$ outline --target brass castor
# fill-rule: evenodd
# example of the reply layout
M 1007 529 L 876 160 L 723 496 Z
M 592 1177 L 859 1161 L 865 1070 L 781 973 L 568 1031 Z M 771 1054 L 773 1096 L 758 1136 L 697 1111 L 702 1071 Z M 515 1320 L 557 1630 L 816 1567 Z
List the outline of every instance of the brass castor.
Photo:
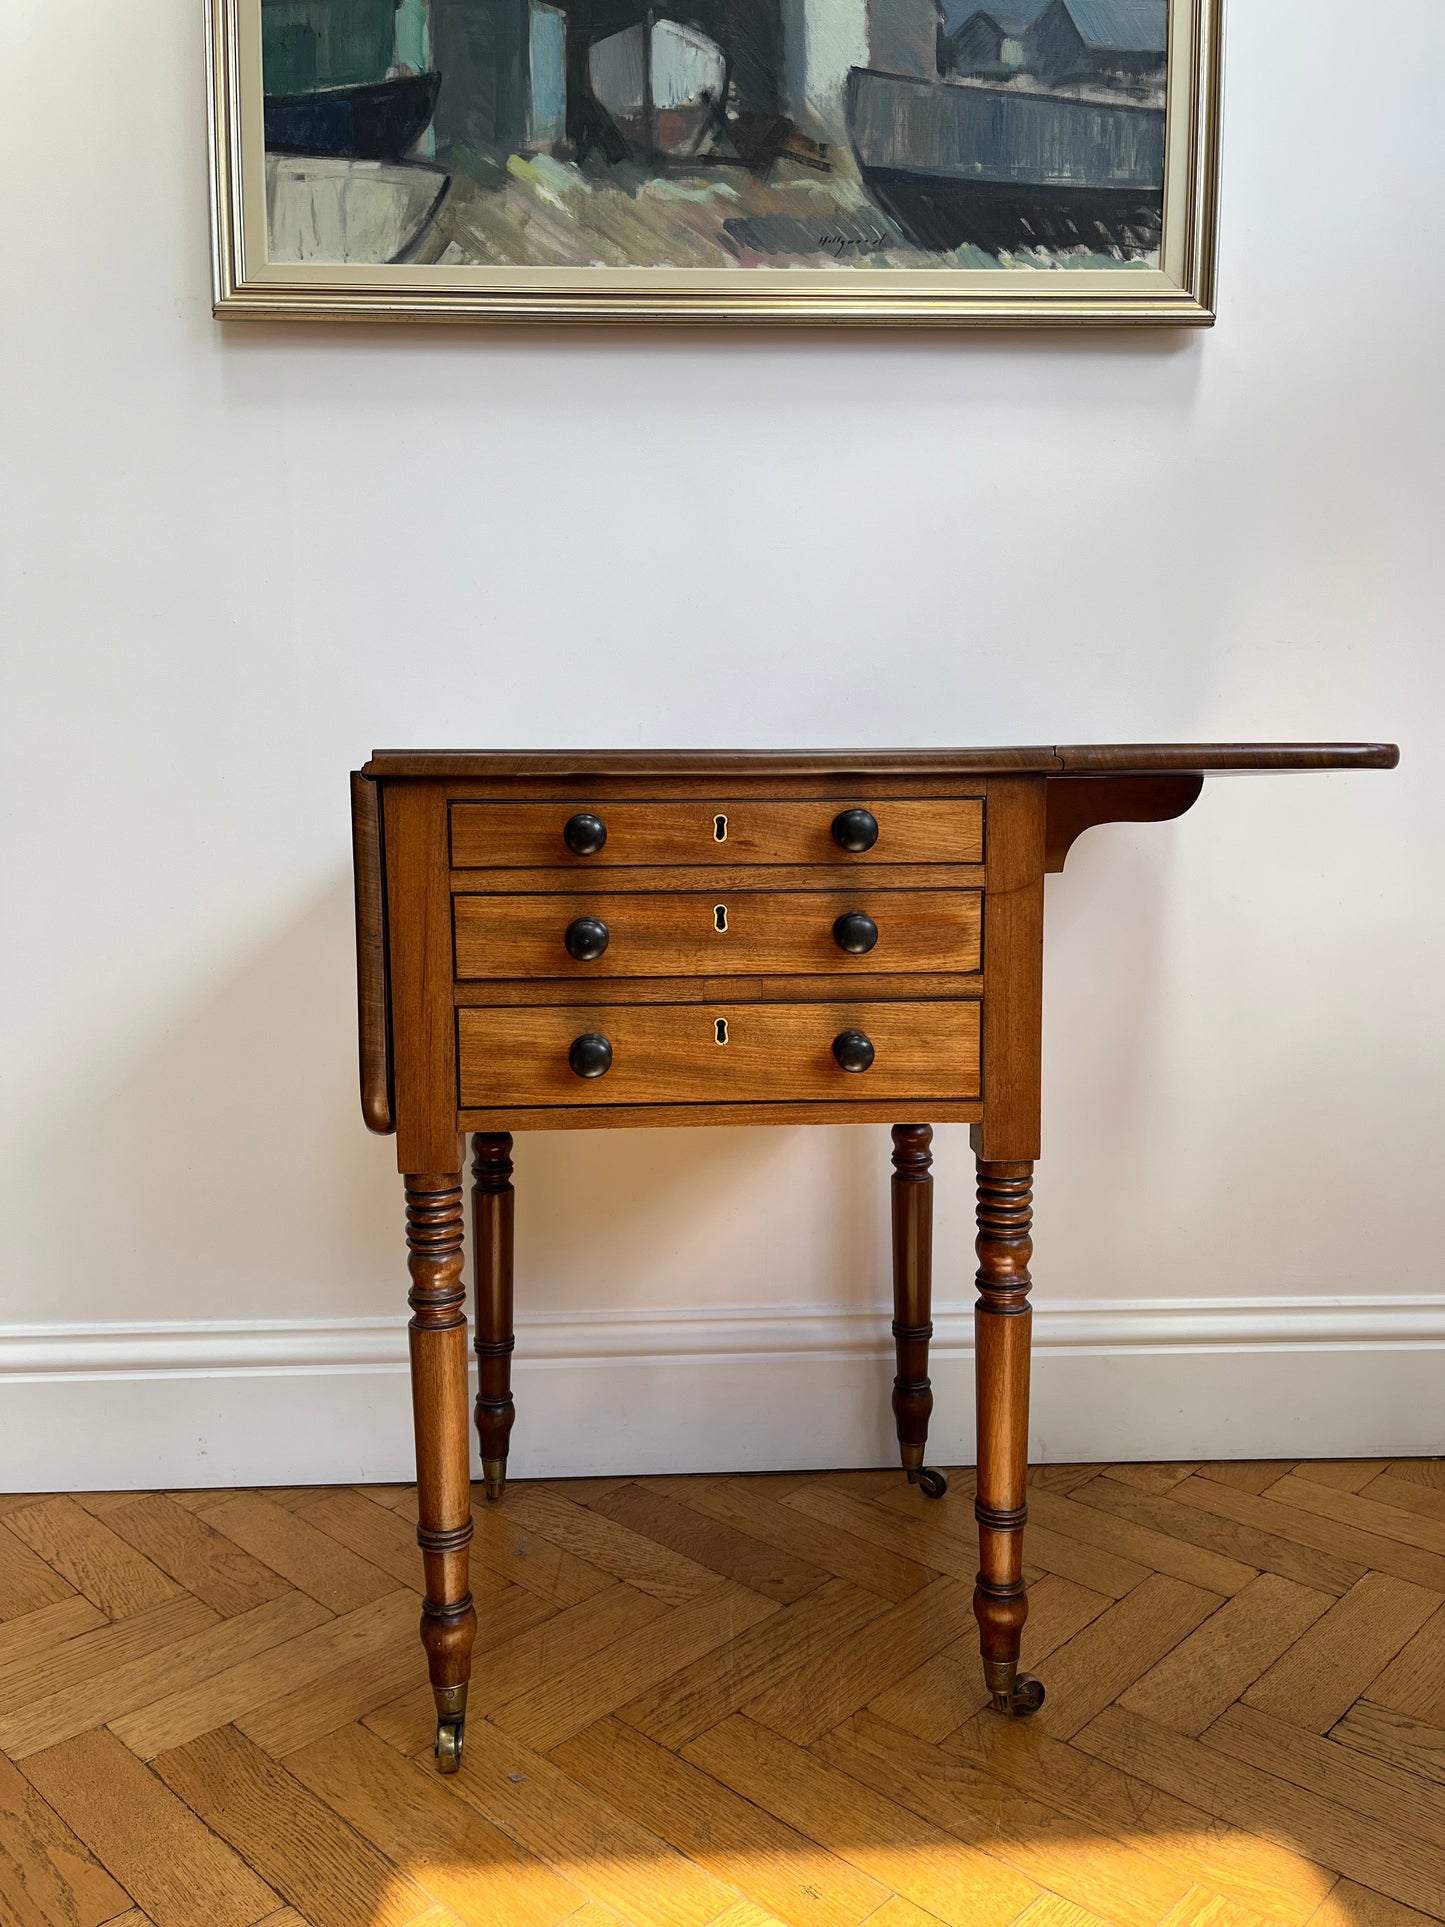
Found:
M 946 1475 L 937 1469 L 920 1466 L 915 1469 L 909 1469 L 907 1475 L 910 1483 L 918 1485 L 925 1495 L 931 1498 L 940 1498 L 946 1494 L 948 1487 Z
M 459 1770 L 462 1756 L 464 1737 L 464 1717 L 453 1717 L 439 1720 L 437 1725 L 434 1751 L 438 1764 L 439 1771 L 445 1774 L 453 1774 Z
M 947 1480 L 944 1474 L 923 1464 L 924 1443 L 900 1443 L 900 1459 L 910 1484 L 917 1484 L 928 1497 L 941 1498 L 947 1492 Z
M 434 1749 L 439 1771 L 445 1774 L 457 1773 L 461 1763 L 469 1685 L 463 1682 L 450 1686 L 433 1688 L 438 1716 Z
M 984 1660 L 985 1681 L 990 1691 L 992 1710 L 1009 1717 L 1026 1717 L 1037 1711 L 1044 1703 L 1045 1687 L 1035 1676 L 1018 1670 L 1016 1662 L 991 1662 Z
M 495 1460 L 483 1459 L 483 1470 L 486 1495 L 489 1501 L 499 1501 L 503 1495 L 506 1483 L 506 1459 Z

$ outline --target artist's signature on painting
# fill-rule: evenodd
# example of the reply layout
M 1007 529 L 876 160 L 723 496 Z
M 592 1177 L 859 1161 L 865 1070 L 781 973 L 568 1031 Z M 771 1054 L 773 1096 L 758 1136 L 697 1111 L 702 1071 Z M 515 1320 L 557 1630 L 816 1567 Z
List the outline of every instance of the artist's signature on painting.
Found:
M 847 251 L 887 246 L 890 236 L 880 228 L 865 226 L 855 230 L 831 229 L 822 231 L 818 237 L 819 250 L 839 257 Z

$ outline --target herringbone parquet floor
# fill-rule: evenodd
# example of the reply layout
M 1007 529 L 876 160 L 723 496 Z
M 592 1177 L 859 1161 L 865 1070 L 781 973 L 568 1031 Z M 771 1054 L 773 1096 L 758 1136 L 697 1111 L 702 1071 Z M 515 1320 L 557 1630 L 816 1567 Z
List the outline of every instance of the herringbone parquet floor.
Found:
M 1048 1704 L 1033 1722 L 1004 1722 L 983 1708 L 969 1607 L 975 1557 L 968 1473 L 936 1504 L 888 1473 L 515 1484 L 500 1508 L 479 1503 L 473 1565 L 481 1626 L 463 1770 L 445 1780 L 428 1763 L 434 1723 L 419 1650 L 411 1492 L 352 1488 L 0 1498 L 0 1921 L 19 1927 L 299 1927 L 554 1927 L 856 1927 L 1091 1927 L 1404 1926 L 1445 1916 L 1445 1460 L 1403 1462 L 1052 1467 L 1035 1475 L 1028 1549 L 1034 1590 L 1024 1658 L 1047 1681 Z

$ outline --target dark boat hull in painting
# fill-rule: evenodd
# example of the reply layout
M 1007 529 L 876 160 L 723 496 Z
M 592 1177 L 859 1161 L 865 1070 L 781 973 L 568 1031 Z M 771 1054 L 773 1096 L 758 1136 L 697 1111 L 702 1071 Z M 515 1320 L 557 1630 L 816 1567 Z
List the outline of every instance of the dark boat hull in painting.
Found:
M 400 161 L 411 149 L 432 120 L 440 85 L 440 74 L 404 74 L 378 82 L 324 88 L 301 94 L 266 97 L 264 111 L 265 143 L 268 151 L 375 161 Z
M 849 79 L 848 122 L 855 155 L 868 193 L 918 247 L 945 253 L 969 243 L 994 253 L 1034 247 L 1111 249 L 1138 256 L 1157 248 L 1161 223 L 1164 168 L 1164 112 L 1161 106 L 1009 86 L 924 80 L 855 68 Z

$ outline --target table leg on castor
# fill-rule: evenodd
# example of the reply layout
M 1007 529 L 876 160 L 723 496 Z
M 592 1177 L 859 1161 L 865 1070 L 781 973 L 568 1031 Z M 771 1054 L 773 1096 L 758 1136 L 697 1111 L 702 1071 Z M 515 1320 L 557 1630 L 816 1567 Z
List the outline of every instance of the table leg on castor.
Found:
M 974 1598 L 984 1672 L 995 1710 L 1012 1715 L 1032 1713 L 1044 1701 L 1041 1682 L 1018 1670 L 1021 1637 L 1028 1610 L 1022 1558 L 1026 1505 L 1031 1311 L 1029 1307 L 1033 1163 L 979 1161 L 977 1166 L 977 1208 L 978 1298 L 976 1306 L 977 1480 L 975 1512 L 979 1530 L 980 1566 Z
M 894 1311 L 892 1330 L 895 1343 L 896 1369 L 891 1401 L 902 1464 L 909 1479 L 931 1497 L 941 1497 L 948 1487 L 944 1474 L 923 1465 L 933 1400 L 928 1370 L 929 1344 L 932 1336 L 931 1305 L 932 1234 L 931 1126 L 918 1124 L 893 1126 L 891 1198 Z
M 500 1500 L 505 1487 L 509 1436 L 515 1419 L 511 1385 L 511 1360 L 515 1342 L 513 1322 L 514 1191 L 511 1134 L 477 1134 L 473 1136 L 472 1194 L 476 1287 L 476 1331 L 474 1347 L 479 1366 L 475 1414 L 487 1499 Z
M 418 1498 L 418 1542 L 422 1550 L 425 1584 L 421 1630 L 438 1717 L 435 1751 L 442 1772 L 455 1772 L 460 1765 L 472 1651 L 477 1622 L 469 1585 L 469 1544 L 472 1537 L 467 1353 L 463 1254 L 462 1173 L 458 1172 L 404 1177 L 412 1317 L 409 1334 Z

